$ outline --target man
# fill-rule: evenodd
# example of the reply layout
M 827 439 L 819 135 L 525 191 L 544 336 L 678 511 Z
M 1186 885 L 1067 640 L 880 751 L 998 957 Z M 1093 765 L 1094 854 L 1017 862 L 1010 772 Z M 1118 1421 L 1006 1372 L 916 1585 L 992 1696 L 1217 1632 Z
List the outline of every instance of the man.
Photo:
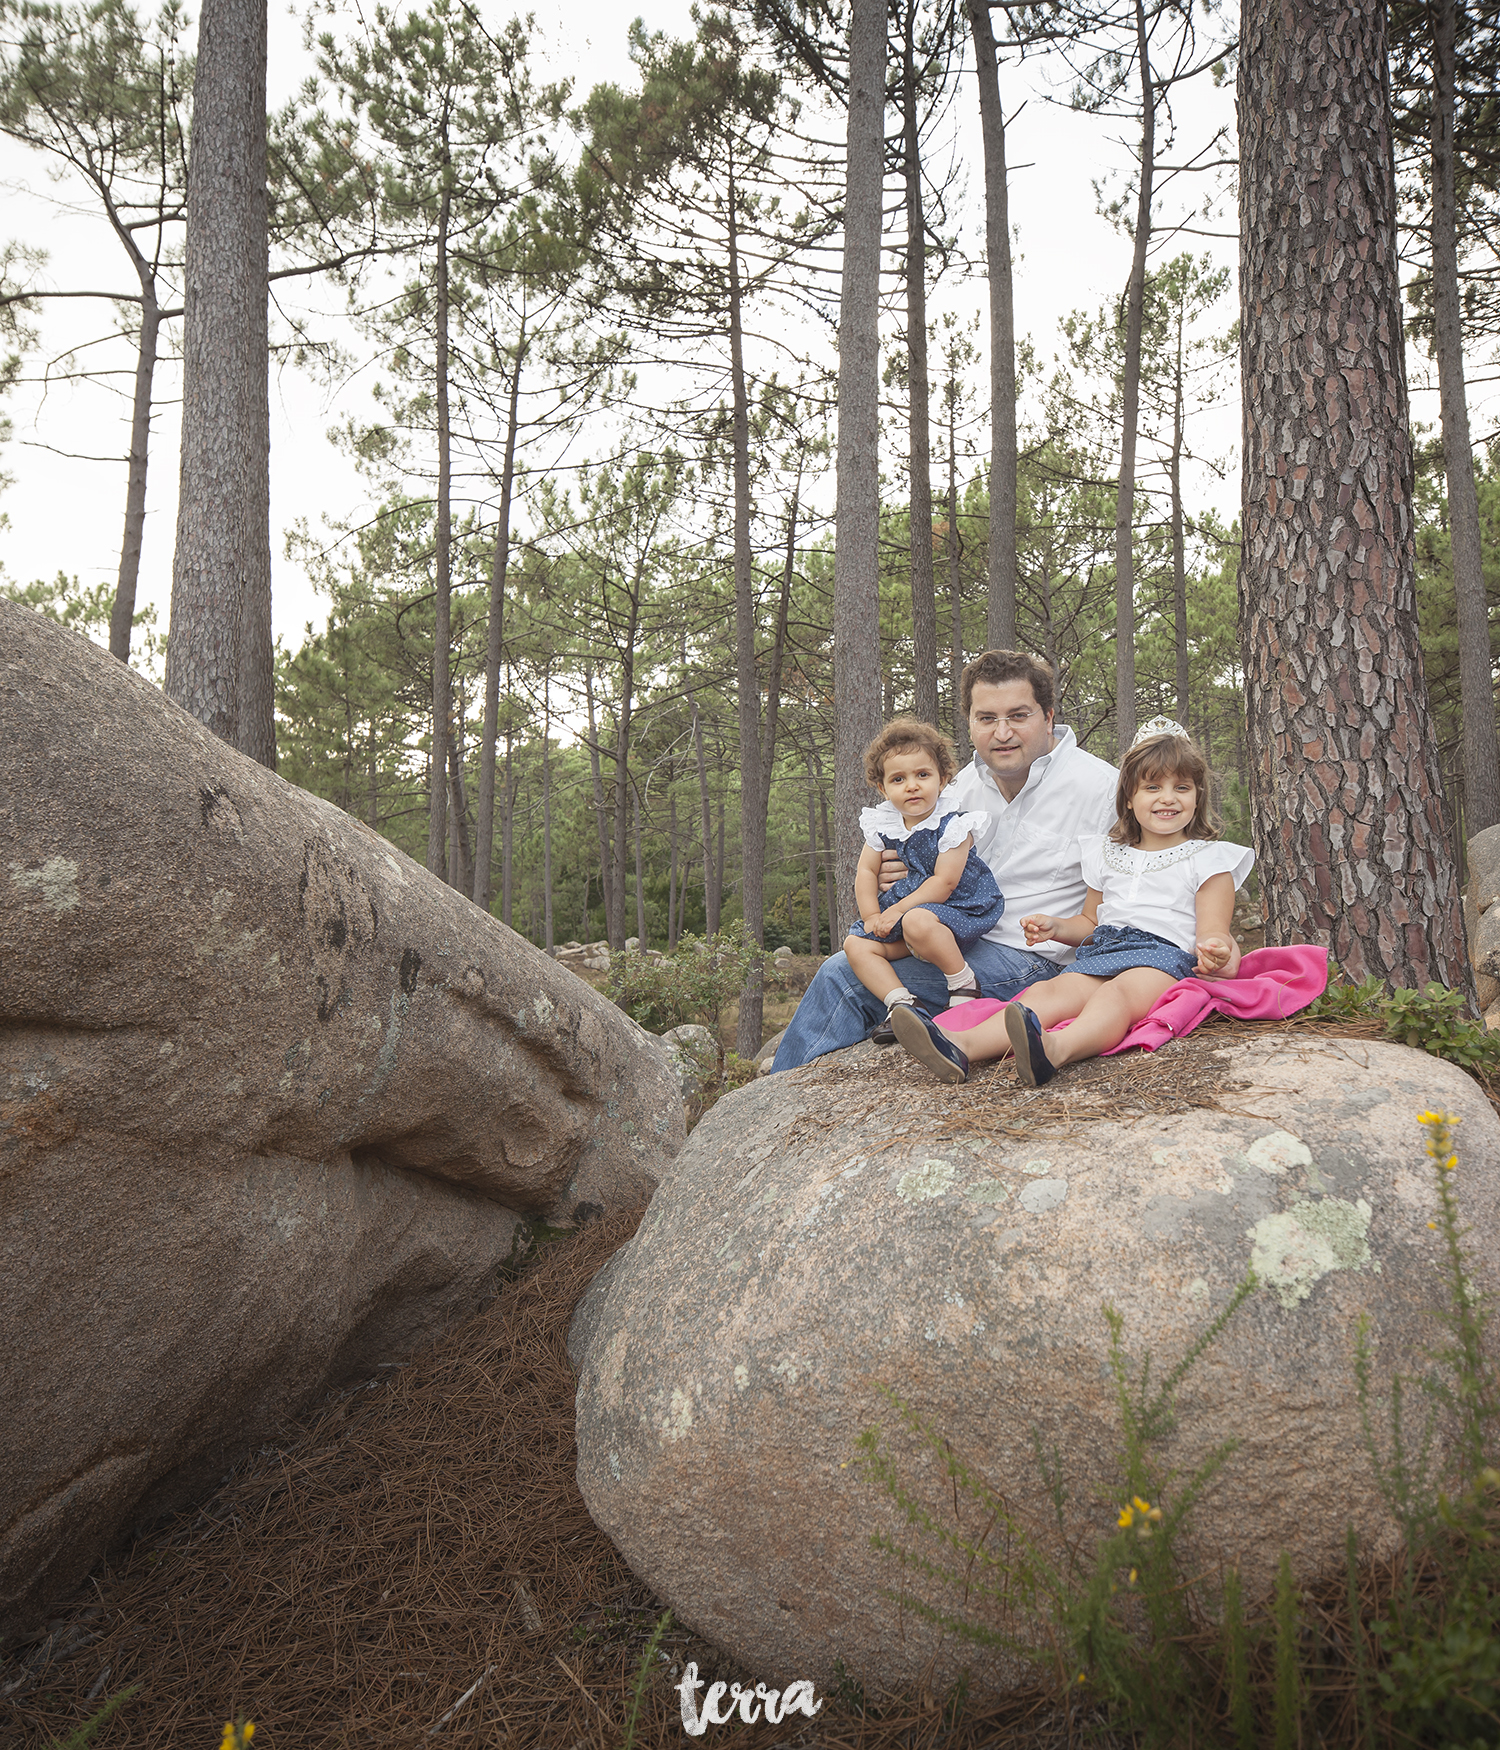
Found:
M 983 996 L 1008 1000 L 1027 986 L 1056 975 L 1073 959 L 1073 949 L 1051 942 L 1028 950 L 1018 920 L 1028 914 L 1077 915 L 1086 892 L 1080 865 L 1079 838 L 1105 833 L 1114 825 L 1117 772 L 1105 762 L 1079 748 L 1071 728 L 1054 724 L 1054 682 L 1047 666 L 1024 652 L 988 650 L 965 668 L 959 695 L 976 755 L 946 794 L 957 808 L 990 816 L 990 830 L 977 848 L 995 874 L 1006 904 L 999 924 L 965 951 Z M 886 1044 L 895 1040 L 884 1024 L 884 1005 L 856 979 L 842 951 L 820 966 L 777 1050 L 772 1070 L 790 1069 L 871 1036 Z M 943 973 L 926 963 L 909 957 L 898 962 L 904 984 L 932 1014 L 947 1008 L 949 998 Z

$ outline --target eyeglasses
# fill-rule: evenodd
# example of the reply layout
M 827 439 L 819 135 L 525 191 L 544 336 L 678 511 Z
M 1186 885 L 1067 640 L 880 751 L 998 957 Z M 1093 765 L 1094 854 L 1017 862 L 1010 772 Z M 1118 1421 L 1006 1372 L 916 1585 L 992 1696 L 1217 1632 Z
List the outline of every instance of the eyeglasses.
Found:
M 1003 720 L 1008 725 L 1014 728 L 1023 728 L 1041 713 L 1038 708 L 1018 708 L 1003 714 Z M 977 713 L 978 719 L 981 723 L 988 723 L 1002 720 L 996 713 Z

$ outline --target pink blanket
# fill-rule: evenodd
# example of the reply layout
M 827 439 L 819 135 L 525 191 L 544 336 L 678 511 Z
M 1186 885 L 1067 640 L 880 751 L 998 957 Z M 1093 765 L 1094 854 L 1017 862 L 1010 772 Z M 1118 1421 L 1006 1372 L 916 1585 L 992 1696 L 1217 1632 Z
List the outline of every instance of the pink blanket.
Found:
M 1135 1047 L 1154 1050 L 1171 1038 L 1185 1036 L 1216 1010 L 1244 1020 L 1283 1019 L 1310 1005 L 1327 988 L 1328 950 L 1313 945 L 1257 949 L 1244 955 L 1235 978 L 1208 980 L 1189 977 L 1173 985 L 1107 1056 Z M 952 1008 L 941 1017 L 946 1027 L 961 1031 L 975 1026 L 1006 1006 L 994 999 L 979 999 Z

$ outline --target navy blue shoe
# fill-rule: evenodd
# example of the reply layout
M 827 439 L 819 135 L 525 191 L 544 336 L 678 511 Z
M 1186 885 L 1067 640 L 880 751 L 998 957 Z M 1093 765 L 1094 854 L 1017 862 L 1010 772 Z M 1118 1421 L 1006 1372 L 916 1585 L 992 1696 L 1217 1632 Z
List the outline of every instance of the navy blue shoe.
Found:
M 928 1012 L 919 1005 L 892 1004 L 888 1008 L 885 1017 L 874 1026 L 866 1035 L 866 1039 L 877 1046 L 886 1047 L 897 1044 L 897 1038 L 891 1024 L 891 1014 L 895 1008 L 906 1006 L 915 1006 L 922 1015 Z
M 1034 1012 L 1018 1001 L 1010 1003 L 1005 1011 L 1006 1032 L 1013 1050 L 1018 1078 L 1029 1087 L 1040 1087 L 1053 1079 L 1058 1071 L 1045 1052 L 1040 1022 Z
M 910 1005 L 896 1005 L 888 1016 L 888 1024 L 906 1052 L 945 1083 L 954 1084 L 967 1082 L 969 1059 L 934 1023 Z

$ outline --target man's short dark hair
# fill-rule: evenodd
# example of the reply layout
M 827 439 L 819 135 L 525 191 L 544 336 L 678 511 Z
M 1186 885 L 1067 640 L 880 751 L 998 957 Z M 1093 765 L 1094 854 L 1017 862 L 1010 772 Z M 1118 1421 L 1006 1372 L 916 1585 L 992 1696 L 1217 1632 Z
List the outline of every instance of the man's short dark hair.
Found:
M 1011 650 L 988 650 L 965 666 L 961 677 L 960 702 L 965 718 L 970 714 L 973 690 L 976 684 L 1001 685 L 1022 681 L 1028 683 L 1038 706 L 1045 715 L 1055 710 L 1055 689 L 1053 672 L 1044 661 L 1028 653 Z

